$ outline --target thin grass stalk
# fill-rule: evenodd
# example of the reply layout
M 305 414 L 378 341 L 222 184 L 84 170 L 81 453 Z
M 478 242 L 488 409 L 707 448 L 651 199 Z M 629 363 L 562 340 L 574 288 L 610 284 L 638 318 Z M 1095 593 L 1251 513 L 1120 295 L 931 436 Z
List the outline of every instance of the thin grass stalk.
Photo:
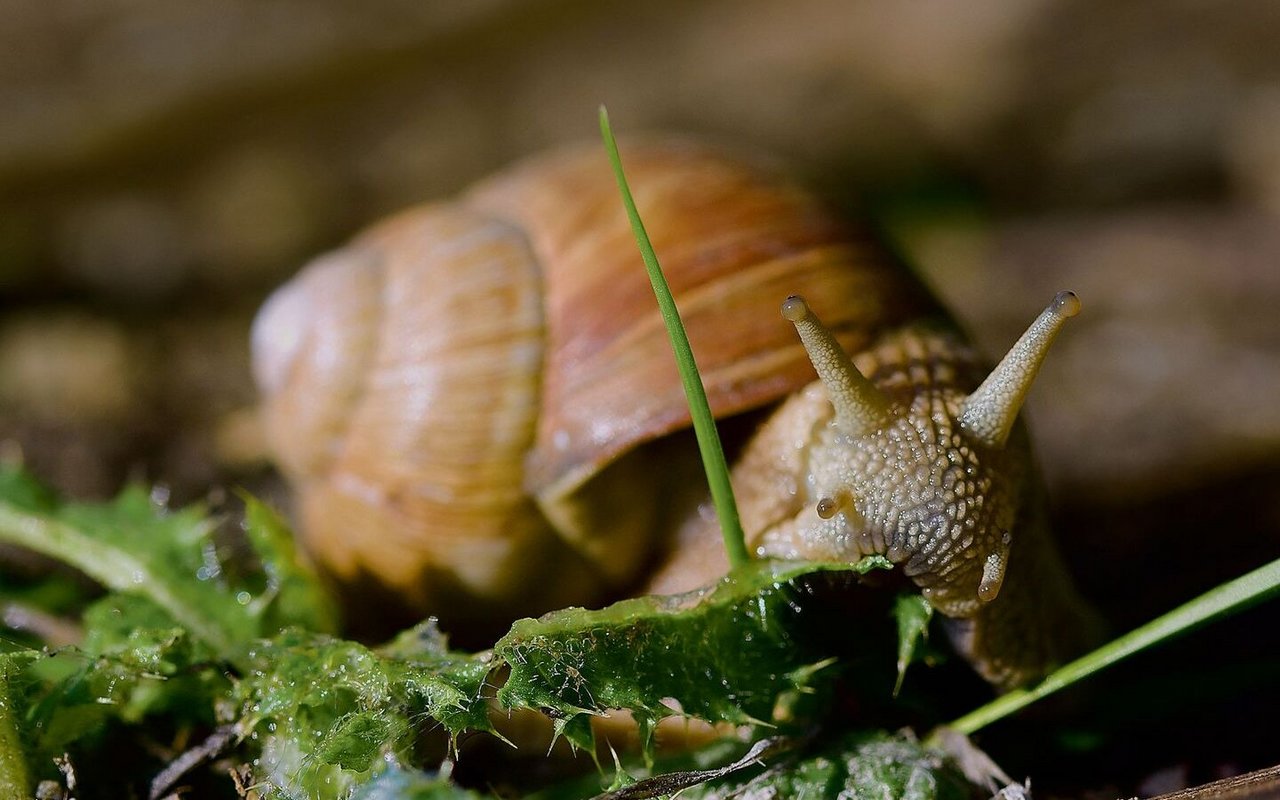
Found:
M 1142 626 L 1059 668 L 1033 687 L 1010 692 L 950 723 L 947 727 L 968 735 L 1078 681 L 1141 651 L 1178 636 L 1219 617 L 1242 610 L 1280 592 L 1280 560 L 1276 560 L 1240 577 L 1219 586 Z
M 732 569 L 747 563 L 749 558 L 723 450 L 707 398 L 685 330 L 657 257 L 639 214 L 624 174 L 616 142 L 610 127 L 607 110 L 601 105 L 599 117 L 601 132 L 625 208 L 661 312 L 676 359 L 685 394 L 689 405 L 694 429 L 720 526 L 725 549 Z

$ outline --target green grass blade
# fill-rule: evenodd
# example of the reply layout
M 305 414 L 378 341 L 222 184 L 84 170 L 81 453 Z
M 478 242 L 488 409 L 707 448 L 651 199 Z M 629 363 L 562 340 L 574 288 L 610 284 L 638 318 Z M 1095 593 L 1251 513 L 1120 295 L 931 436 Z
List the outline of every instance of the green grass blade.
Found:
M 602 106 L 600 110 L 600 128 L 625 208 L 659 305 L 676 358 L 685 393 L 690 407 L 693 424 L 730 564 L 735 568 L 747 562 L 749 558 L 723 451 L 690 345 L 675 304 L 646 231 L 637 210 L 623 171 L 617 145 L 611 130 L 606 109 Z
M 968 735 L 1040 699 L 1147 648 L 1187 632 L 1218 617 L 1238 611 L 1280 592 L 1280 560 L 1276 560 L 1214 589 L 1053 672 L 1037 685 L 1027 689 L 1010 692 L 954 721 L 948 727 Z

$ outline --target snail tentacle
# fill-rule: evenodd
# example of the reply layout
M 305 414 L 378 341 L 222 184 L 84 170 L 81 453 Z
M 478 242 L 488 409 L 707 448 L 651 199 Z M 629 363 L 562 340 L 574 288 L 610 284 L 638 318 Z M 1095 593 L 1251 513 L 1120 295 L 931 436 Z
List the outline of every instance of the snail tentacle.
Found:
M 988 447 L 1002 448 L 1007 440 L 1033 381 L 1053 341 L 1067 319 L 1079 313 L 1080 301 L 1073 292 L 1063 291 L 1058 293 L 980 386 L 963 403 L 959 423 L 969 436 Z
M 782 305 L 782 316 L 793 323 L 819 377 L 825 386 L 835 411 L 835 423 L 850 435 L 862 435 L 883 427 L 891 418 L 890 403 L 883 393 L 860 372 L 827 327 L 822 324 L 802 297 L 792 295 Z

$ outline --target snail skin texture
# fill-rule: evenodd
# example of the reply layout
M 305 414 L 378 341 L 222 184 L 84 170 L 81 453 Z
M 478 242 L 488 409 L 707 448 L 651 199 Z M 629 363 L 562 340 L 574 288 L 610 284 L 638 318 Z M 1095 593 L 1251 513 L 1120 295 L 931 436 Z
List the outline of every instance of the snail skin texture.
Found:
M 437 614 L 448 627 L 492 626 L 558 606 L 599 602 L 623 592 L 682 592 L 714 582 L 727 568 L 692 442 L 680 437 L 690 420 L 669 346 L 603 150 L 595 145 L 536 156 L 477 185 L 456 200 L 404 211 L 311 264 L 267 301 L 253 327 L 254 366 L 274 457 L 294 488 L 300 535 L 318 563 L 363 608 Z M 1084 645 L 1092 628 L 1088 612 L 1073 591 L 1046 527 L 1044 500 L 1018 411 L 1051 340 L 1080 304 L 1073 294 L 1060 292 L 995 370 L 989 371 L 944 311 L 888 250 L 806 192 L 763 168 L 686 141 L 657 141 L 622 148 L 629 181 L 681 311 L 716 417 L 774 408 L 732 467 L 749 549 L 759 557 L 853 561 L 874 552 L 890 558 L 945 618 L 955 645 L 988 680 L 1003 687 L 1027 681 Z

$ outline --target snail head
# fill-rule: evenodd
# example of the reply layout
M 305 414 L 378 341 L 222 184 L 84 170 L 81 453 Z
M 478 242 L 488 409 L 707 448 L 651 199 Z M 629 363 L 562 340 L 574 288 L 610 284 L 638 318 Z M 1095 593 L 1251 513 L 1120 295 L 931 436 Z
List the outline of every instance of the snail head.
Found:
M 1072 292 L 1060 292 L 980 385 L 965 384 L 966 365 L 957 363 L 954 331 L 926 325 L 908 327 L 888 334 L 863 356 L 865 375 L 800 297 L 789 297 L 782 307 L 782 315 L 794 324 L 830 401 L 830 412 L 814 432 L 799 490 L 813 499 L 797 516 L 767 531 L 757 550 L 763 555 L 851 560 L 878 553 L 904 568 L 934 607 L 951 617 L 969 617 L 999 595 L 1019 527 L 1039 523 L 1022 518 L 1036 505 L 1027 501 L 1037 485 L 1025 436 L 1015 420 L 1050 344 L 1067 319 L 1079 312 L 1080 302 Z

